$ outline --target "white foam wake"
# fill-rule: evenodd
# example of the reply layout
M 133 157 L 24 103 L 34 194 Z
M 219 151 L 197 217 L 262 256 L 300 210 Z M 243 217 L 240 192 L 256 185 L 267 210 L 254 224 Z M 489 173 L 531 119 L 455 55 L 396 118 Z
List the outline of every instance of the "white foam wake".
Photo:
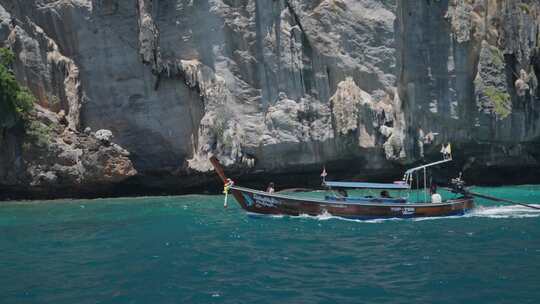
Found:
M 360 219 L 353 219 L 334 216 L 327 212 L 316 216 L 306 214 L 302 214 L 298 216 L 270 215 L 265 215 L 250 213 L 249 214 L 253 216 L 259 216 L 275 218 L 281 218 L 285 217 L 289 218 L 306 219 L 311 219 L 320 221 L 337 220 L 364 223 L 374 223 L 376 224 L 391 221 L 420 221 L 433 220 L 456 219 L 467 217 L 494 218 L 494 219 L 505 218 L 529 218 L 540 217 L 540 210 L 533 209 L 518 205 L 509 205 L 505 206 L 478 206 L 470 212 L 464 215 L 447 216 L 439 217 L 426 217 L 404 218 L 388 218 L 364 220 Z M 540 205 L 531 204 L 531 206 L 540 207 Z
M 465 216 L 474 217 L 499 218 L 525 218 L 540 217 L 540 210 L 534 209 L 519 205 L 508 205 L 504 206 L 479 206 Z M 540 207 L 540 205 L 531 204 L 531 206 Z
M 352 222 L 367 223 L 381 223 L 389 221 L 396 221 L 405 220 L 407 219 L 397 218 L 392 218 L 370 219 L 369 220 L 363 219 L 358 219 L 346 218 L 338 216 L 334 216 L 326 211 L 324 213 L 316 216 L 314 216 L 306 214 L 302 214 L 296 218 L 305 218 L 317 220 L 321 221 L 334 220 L 339 220 Z

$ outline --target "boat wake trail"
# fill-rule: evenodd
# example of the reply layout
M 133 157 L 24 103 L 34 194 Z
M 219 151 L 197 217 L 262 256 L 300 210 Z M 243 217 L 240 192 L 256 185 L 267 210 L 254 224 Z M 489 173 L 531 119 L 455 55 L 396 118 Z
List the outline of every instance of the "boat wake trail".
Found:
M 320 221 L 337 220 L 352 222 L 367 223 L 381 223 L 391 221 L 397 221 L 406 220 L 408 219 L 398 218 L 393 218 L 371 219 L 358 219 L 346 218 L 338 216 L 331 215 L 331 214 L 327 212 L 323 213 L 323 214 L 315 216 L 304 214 L 302 214 L 296 218 L 312 219 Z
M 540 210 L 537 210 L 518 205 L 510 205 L 506 206 L 479 206 L 470 213 L 465 216 L 470 217 L 474 217 L 497 218 L 527 218 L 540 217 Z M 540 205 L 532 205 L 530 206 L 540 207 Z
M 286 217 L 293 219 L 310 219 L 319 221 L 338 220 L 352 222 L 377 224 L 396 221 L 420 221 L 437 220 L 458 219 L 475 217 L 482 218 L 504 219 L 505 218 L 531 218 L 540 217 L 540 210 L 533 209 L 518 205 L 510 205 L 506 206 L 477 206 L 472 212 L 462 215 L 439 217 L 427 217 L 405 218 L 397 218 L 365 219 L 354 219 L 334 216 L 327 212 L 316 216 L 304 214 L 297 216 L 275 215 L 265 215 L 249 213 L 250 216 L 259 217 L 267 217 L 279 219 Z M 536 206 L 540 207 L 540 205 L 531 205 Z
M 540 217 L 540 210 L 533 209 L 518 205 L 512 205 L 504 206 L 479 206 L 471 212 L 464 215 L 449 216 L 443 217 L 429 217 L 407 218 L 392 218 L 376 219 L 364 220 L 343 218 L 326 213 L 318 216 L 301 215 L 305 218 L 311 218 L 322 221 L 334 219 L 339 220 L 367 223 L 382 223 L 392 221 L 415 221 L 436 220 L 457 219 L 471 217 L 500 219 L 507 218 L 529 218 Z M 531 205 L 536 206 L 540 207 L 540 205 Z

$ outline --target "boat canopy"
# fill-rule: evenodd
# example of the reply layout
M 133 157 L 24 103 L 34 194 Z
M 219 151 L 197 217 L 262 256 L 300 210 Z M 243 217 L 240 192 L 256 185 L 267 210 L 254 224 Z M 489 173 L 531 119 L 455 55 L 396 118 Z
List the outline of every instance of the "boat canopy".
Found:
M 357 182 L 351 182 L 329 181 L 324 181 L 324 185 L 329 187 L 342 188 L 352 188 L 375 189 L 387 189 L 391 190 L 393 189 L 404 190 L 410 188 L 408 184 L 404 182 L 392 183 L 379 183 Z
M 431 163 L 417 167 L 409 169 L 405 172 L 405 175 L 410 175 L 415 172 L 429 167 L 438 165 L 444 163 L 452 161 L 452 158 L 447 158 L 449 159 L 445 159 L 435 162 Z

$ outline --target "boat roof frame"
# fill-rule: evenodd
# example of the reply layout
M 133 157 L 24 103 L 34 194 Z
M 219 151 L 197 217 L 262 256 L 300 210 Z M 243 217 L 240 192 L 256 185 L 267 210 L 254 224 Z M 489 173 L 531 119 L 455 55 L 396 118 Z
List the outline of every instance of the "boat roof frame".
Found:
M 399 190 L 407 190 L 411 188 L 407 183 L 403 182 L 397 183 L 381 183 L 359 182 L 352 182 L 330 181 L 323 181 L 323 185 L 332 188 L 344 188 L 367 189 L 376 189 Z
M 447 158 L 449 159 L 445 159 L 431 163 L 426 164 L 424 165 L 409 169 L 405 172 L 405 175 L 409 175 L 417 171 L 430 167 L 438 165 L 444 163 L 452 161 L 452 158 Z

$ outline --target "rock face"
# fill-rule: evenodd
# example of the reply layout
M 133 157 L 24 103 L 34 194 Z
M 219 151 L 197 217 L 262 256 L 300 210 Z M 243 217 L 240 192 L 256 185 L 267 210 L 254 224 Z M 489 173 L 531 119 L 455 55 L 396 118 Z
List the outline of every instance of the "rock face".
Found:
M 540 71 L 539 28 L 540 5 L 532 0 L 437 0 L 415 1 L 393 0 L 196 0 L 65 0 L 0 0 L 0 44 L 12 48 L 17 54 L 16 77 L 34 92 L 40 106 L 56 113 L 65 111 L 68 128 L 77 134 L 86 128 L 110 130 L 116 142 L 128 151 L 142 185 L 154 176 L 182 188 L 186 183 L 203 185 L 208 179 L 187 179 L 211 170 L 207 158 L 214 154 L 241 176 L 261 171 L 271 174 L 314 172 L 324 163 L 336 164 L 336 171 L 345 168 L 377 177 L 399 174 L 394 167 L 438 156 L 440 144 L 452 141 L 458 162 L 471 172 L 479 168 L 539 169 L 539 89 L 536 75 Z M 45 174 L 43 179 L 52 181 L 55 177 Z
M 400 78 L 399 83 L 400 95 L 404 101 L 404 110 L 407 129 L 406 151 L 408 155 L 414 157 L 424 151 L 428 152 L 438 150 L 441 142 L 450 141 L 459 144 L 463 159 L 480 167 L 491 167 L 538 168 L 538 151 L 540 135 L 539 122 L 539 107 L 540 93 L 536 75 L 539 71 L 539 43 L 540 5 L 537 1 L 453 0 L 449 1 L 398 1 L 397 14 L 397 39 L 399 52 Z M 423 146 L 425 141 L 419 134 L 436 133 L 434 145 Z M 519 150 L 520 155 L 509 152 Z
M 112 135 L 110 131 L 94 135 L 80 133 L 80 110 L 86 99 L 86 95 L 81 85 L 80 68 L 74 60 L 64 55 L 59 45 L 47 35 L 44 29 L 29 19 L 22 22 L 0 5 L 0 38 L 2 46 L 11 48 L 18 57 L 13 68 L 18 80 L 28 86 L 36 97 L 35 111 L 27 117 L 26 122 L 13 128 L 0 130 L 0 198 L 23 197 L 56 197 L 79 196 L 85 193 L 99 192 L 136 174 L 128 151 L 116 144 L 111 143 Z M 30 9 L 25 6 L 7 6 L 16 12 L 20 9 Z
M 0 180 L 2 184 L 1 188 L 12 189 L 13 194 L 6 191 L 0 194 L 1 198 L 19 197 L 23 194 L 16 192 L 28 192 L 26 197 L 63 197 L 76 196 L 89 191 L 97 191 L 102 187 L 107 187 L 137 174 L 129 158 L 129 152 L 114 143 L 104 143 L 97 134 L 88 135 L 79 133 L 62 124 L 60 116 L 38 105 L 35 111 L 24 129 L 18 127 L 7 131 L 2 139 L 3 144 L 0 150 Z
M 102 129 L 97 131 L 96 131 L 95 135 L 94 135 L 97 140 L 106 145 L 109 145 L 111 142 L 113 138 L 113 135 L 111 131 L 109 130 Z

